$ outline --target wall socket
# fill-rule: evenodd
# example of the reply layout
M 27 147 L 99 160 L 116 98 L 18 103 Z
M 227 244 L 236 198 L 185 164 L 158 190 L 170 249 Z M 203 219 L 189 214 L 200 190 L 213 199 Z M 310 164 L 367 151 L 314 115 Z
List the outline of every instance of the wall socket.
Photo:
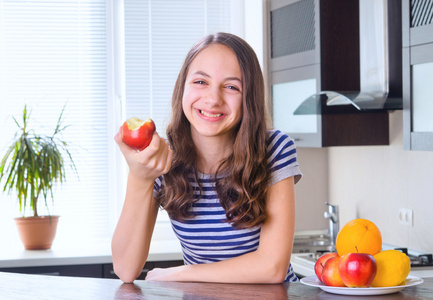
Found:
M 398 212 L 398 222 L 403 225 L 408 226 L 413 226 L 413 211 L 412 209 L 404 208 L 400 208 Z

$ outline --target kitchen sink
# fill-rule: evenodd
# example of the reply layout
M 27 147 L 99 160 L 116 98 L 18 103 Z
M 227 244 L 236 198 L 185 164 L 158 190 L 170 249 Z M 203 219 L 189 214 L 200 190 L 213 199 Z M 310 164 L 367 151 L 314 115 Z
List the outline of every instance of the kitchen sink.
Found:
M 330 236 L 327 234 L 295 234 L 293 248 L 293 253 L 309 253 L 322 252 L 326 252 L 333 251 L 334 247 L 331 242 Z

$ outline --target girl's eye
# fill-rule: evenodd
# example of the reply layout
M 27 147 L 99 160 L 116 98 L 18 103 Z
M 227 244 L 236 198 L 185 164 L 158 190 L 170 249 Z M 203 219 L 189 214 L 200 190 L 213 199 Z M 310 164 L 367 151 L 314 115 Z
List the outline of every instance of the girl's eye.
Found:
M 194 83 L 199 84 L 205 84 L 205 81 L 199 80 L 195 81 L 194 82 Z
M 227 86 L 228 89 L 230 89 L 238 91 L 240 90 L 235 86 Z

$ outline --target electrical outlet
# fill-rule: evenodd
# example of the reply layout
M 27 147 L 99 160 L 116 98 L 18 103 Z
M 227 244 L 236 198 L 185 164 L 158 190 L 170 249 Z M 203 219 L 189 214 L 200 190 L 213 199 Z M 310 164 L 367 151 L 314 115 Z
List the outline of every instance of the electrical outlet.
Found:
M 408 226 L 413 226 L 413 211 L 412 209 L 404 208 L 400 208 L 398 214 L 398 222 L 403 225 Z

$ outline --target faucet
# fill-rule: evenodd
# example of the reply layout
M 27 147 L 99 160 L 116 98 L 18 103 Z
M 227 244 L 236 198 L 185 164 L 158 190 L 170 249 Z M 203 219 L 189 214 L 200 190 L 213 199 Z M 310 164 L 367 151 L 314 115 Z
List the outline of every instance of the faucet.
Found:
M 328 205 L 328 209 L 329 210 L 324 213 L 324 217 L 329 220 L 329 229 L 330 233 L 331 247 L 335 250 L 336 243 L 336 239 L 339 231 L 339 210 L 337 205 L 331 205 L 330 203 L 326 202 L 324 203 Z

